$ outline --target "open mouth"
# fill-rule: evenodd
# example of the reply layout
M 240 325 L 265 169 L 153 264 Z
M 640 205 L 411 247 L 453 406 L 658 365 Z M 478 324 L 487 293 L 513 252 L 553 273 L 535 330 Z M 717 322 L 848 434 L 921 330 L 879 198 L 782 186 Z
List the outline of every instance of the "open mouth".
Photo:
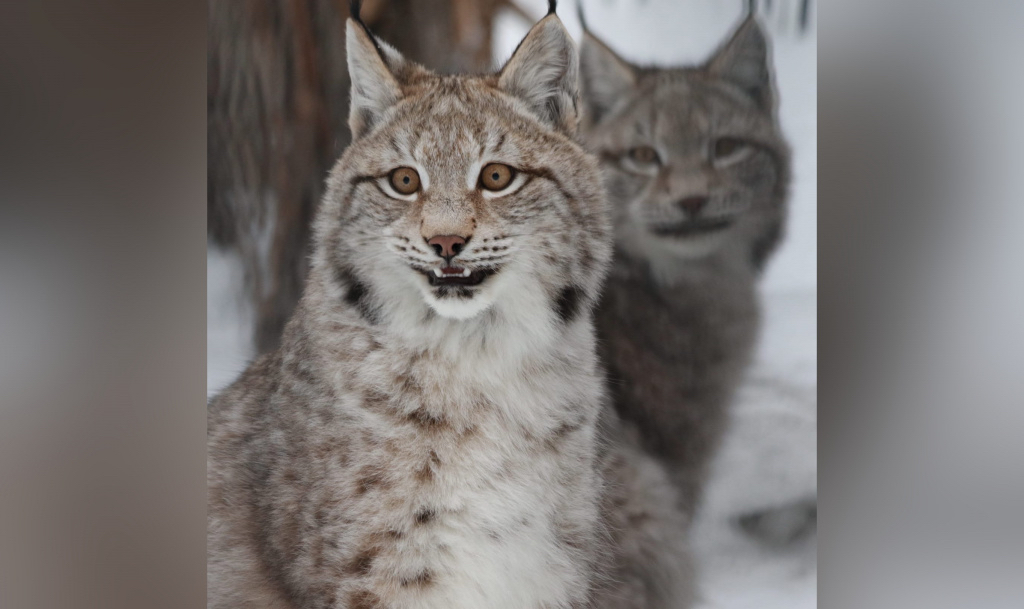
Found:
M 444 266 L 424 272 L 430 285 L 434 287 L 447 286 L 476 286 L 480 284 L 488 277 L 494 274 L 495 270 L 489 269 L 476 270 L 472 271 L 461 267 L 451 266 Z
M 733 219 L 726 218 L 722 219 L 688 221 L 676 224 L 668 225 L 653 225 L 648 229 L 653 233 L 660 236 L 675 237 L 683 237 L 716 232 L 729 228 L 733 223 Z

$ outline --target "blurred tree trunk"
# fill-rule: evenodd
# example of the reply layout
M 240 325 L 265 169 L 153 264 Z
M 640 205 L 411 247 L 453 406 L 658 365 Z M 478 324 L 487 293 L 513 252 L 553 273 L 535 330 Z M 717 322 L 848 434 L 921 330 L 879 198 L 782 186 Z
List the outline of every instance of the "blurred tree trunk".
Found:
M 326 174 L 351 140 L 347 125 L 349 82 L 344 53 L 344 27 L 348 12 L 348 0 L 210 0 L 208 34 L 208 237 L 214 244 L 236 250 L 244 261 L 247 291 L 256 315 L 255 344 L 258 353 L 277 347 L 283 327 L 301 294 L 307 269 L 311 221 L 324 190 Z M 365 0 L 361 16 L 374 32 L 412 59 L 441 72 L 481 72 L 491 67 L 491 35 L 495 14 L 505 0 Z

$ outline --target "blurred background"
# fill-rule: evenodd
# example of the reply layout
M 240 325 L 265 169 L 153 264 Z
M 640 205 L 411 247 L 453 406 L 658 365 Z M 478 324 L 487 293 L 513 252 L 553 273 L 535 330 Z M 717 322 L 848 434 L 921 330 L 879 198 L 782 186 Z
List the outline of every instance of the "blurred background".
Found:
M 343 55 L 345 3 L 334 1 L 241 3 L 221 0 L 210 3 L 209 58 L 209 168 L 207 390 L 212 394 L 231 382 L 255 354 L 273 348 L 303 285 L 310 218 L 321 195 L 324 177 L 350 140 L 346 125 L 348 85 Z M 791 544 L 767 545 L 745 534 L 737 519 L 743 514 L 797 504 L 814 505 L 817 499 L 817 46 L 815 6 L 808 0 L 763 0 L 753 5 L 771 38 L 782 129 L 794 149 L 794 175 L 786 239 L 761 283 L 766 323 L 756 361 L 734 407 L 733 427 L 720 453 L 694 533 L 706 607 L 775 609 L 817 606 L 815 523 Z M 438 71 L 487 71 L 498 68 L 548 7 L 542 0 L 367 0 L 361 13 L 372 30 L 406 55 Z M 638 63 L 668 66 L 703 62 L 751 8 L 745 0 L 590 0 L 583 3 L 588 26 L 625 58 Z M 557 12 L 577 41 L 582 33 L 574 2 L 562 1 Z

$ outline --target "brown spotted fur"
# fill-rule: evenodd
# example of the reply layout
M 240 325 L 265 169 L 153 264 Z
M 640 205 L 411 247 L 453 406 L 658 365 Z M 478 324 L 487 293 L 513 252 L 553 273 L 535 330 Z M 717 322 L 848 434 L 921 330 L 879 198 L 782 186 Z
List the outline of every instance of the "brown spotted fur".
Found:
M 611 235 L 597 162 L 575 143 L 576 52 L 555 15 L 538 23 L 500 74 L 491 77 L 437 76 L 405 61 L 350 20 L 348 30 L 355 141 L 336 164 L 318 214 L 312 267 L 303 297 L 278 349 L 262 356 L 208 407 L 208 552 L 210 608 L 479 608 L 678 607 L 691 590 L 674 490 L 657 464 L 634 448 L 604 399 L 603 376 L 597 361 L 591 312 L 611 255 Z M 422 234 L 428 223 L 435 230 L 473 230 L 458 263 L 495 273 L 477 288 L 432 288 L 423 275 L 439 263 Z M 482 155 L 516 166 L 528 177 L 518 191 L 504 197 L 487 199 L 465 179 Z M 431 183 L 413 202 L 393 199 L 380 186 L 391 169 L 417 162 Z

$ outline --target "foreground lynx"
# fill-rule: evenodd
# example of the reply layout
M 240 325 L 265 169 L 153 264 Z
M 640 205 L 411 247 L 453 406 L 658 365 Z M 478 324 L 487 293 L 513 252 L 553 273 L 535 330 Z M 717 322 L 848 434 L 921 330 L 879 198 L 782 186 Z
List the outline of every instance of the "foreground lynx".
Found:
M 699 499 L 708 464 L 726 425 L 728 402 L 750 358 L 758 328 L 757 278 L 782 235 L 789 173 L 789 151 L 779 131 L 766 40 L 754 17 L 748 17 L 732 36 L 704 65 L 678 68 L 642 68 L 627 63 L 588 31 L 581 46 L 581 74 L 587 113 L 586 143 L 601 159 L 612 210 L 615 235 L 615 260 L 596 320 L 616 408 L 622 417 L 638 425 L 647 448 L 668 464 L 681 491 L 685 511 L 692 513 Z
M 347 22 L 347 50 L 352 82 L 351 124 L 354 140 L 332 172 L 315 227 L 313 264 L 306 290 L 279 349 L 262 357 L 209 405 L 209 462 L 208 571 L 210 607 L 462 608 L 684 607 L 691 592 L 674 489 L 656 463 L 630 447 L 604 398 L 590 313 L 611 256 L 611 234 L 597 162 L 572 141 L 577 121 L 577 55 L 571 40 L 554 13 L 536 24 L 499 74 L 491 76 L 437 76 L 407 61 L 353 19 Z

